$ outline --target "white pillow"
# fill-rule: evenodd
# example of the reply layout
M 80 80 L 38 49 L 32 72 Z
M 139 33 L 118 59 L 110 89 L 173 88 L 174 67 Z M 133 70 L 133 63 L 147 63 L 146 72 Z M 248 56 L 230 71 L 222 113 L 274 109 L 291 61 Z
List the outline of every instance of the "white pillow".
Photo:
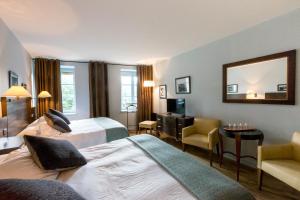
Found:
M 35 164 L 31 157 L 30 153 L 27 148 L 28 147 L 23 146 L 22 148 L 14 151 L 8 154 L 4 155 L 0 157 L 0 179 L 43 179 L 54 180 L 58 177 L 58 172 L 56 171 L 47 171 L 40 168 Z

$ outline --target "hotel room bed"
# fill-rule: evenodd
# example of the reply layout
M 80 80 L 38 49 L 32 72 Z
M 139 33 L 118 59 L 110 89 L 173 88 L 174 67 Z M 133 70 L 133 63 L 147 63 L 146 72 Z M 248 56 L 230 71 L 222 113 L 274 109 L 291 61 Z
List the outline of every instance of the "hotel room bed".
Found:
M 137 200 L 145 199 L 184 200 L 194 199 L 207 200 L 250 200 L 254 199 L 248 191 L 236 182 L 226 177 L 214 169 L 207 166 L 200 161 L 152 136 L 146 135 L 140 135 L 82 149 L 80 149 L 81 154 L 86 158 L 87 164 L 78 168 L 61 172 L 53 171 L 45 171 L 42 173 L 41 169 L 37 168 L 31 158 L 29 152 L 24 149 L 13 152 L 18 159 L 23 159 L 17 163 L 9 163 L 12 165 L 18 166 L 18 170 L 26 170 L 30 171 L 30 178 L 35 179 L 56 179 L 69 185 L 78 193 L 87 200 L 106 199 L 116 199 L 120 200 L 124 199 Z M 7 167 L 5 174 L 2 169 L 9 158 L 9 154 L 4 157 L 0 157 L 0 178 L 20 178 L 10 174 L 14 174 L 13 167 Z M 10 155 L 12 161 L 14 156 Z M 18 155 L 19 151 L 23 155 Z M 23 173 L 19 176 L 25 176 Z
M 126 127 L 120 123 L 110 118 L 103 117 L 78 120 L 73 120 L 69 125 L 72 130 L 70 133 L 62 133 L 51 127 L 47 123 L 43 116 L 41 118 L 35 121 L 24 129 L 23 131 L 18 134 L 19 136 L 28 135 L 34 135 L 53 138 L 60 139 L 64 139 L 69 141 L 78 148 L 82 148 L 96 145 L 127 137 L 128 137 L 128 132 Z

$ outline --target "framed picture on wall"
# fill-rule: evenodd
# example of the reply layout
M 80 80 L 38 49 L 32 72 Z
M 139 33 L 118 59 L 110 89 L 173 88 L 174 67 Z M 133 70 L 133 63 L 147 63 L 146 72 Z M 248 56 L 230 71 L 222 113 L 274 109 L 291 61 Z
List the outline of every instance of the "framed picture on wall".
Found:
M 166 99 L 167 97 L 167 85 L 160 85 L 159 88 L 159 95 L 160 99 Z
M 238 84 L 229 84 L 231 85 L 227 85 L 227 93 L 238 93 Z
M 189 76 L 187 76 L 185 77 L 176 78 L 175 81 L 175 86 L 176 94 L 190 94 L 191 92 L 191 77 Z
M 15 72 L 11 71 L 9 71 L 8 73 L 9 79 L 8 77 L 9 83 L 9 89 L 11 86 L 15 86 L 18 85 L 18 76 Z

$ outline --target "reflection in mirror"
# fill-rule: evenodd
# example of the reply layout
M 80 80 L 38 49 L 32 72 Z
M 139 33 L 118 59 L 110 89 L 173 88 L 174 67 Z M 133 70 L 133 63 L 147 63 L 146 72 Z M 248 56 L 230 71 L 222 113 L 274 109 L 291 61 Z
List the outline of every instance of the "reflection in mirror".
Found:
M 223 65 L 223 102 L 228 103 L 246 103 L 269 104 L 278 104 L 295 105 L 295 84 L 296 62 L 296 50 L 292 50 L 283 52 L 250 59 L 226 64 Z
M 241 99 L 280 100 L 287 100 L 287 79 L 288 61 L 287 57 L 282 58 L 243 65 L 227 68 L 227 99 Z

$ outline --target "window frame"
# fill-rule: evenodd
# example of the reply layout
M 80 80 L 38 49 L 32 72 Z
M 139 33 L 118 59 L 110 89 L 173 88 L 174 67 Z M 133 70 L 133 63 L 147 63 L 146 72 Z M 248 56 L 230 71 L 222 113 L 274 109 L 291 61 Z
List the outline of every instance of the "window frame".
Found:
M 137 71 L 136 69 L 126 68 L 121 68 L 120 71 L 120 87 L 121 85 L 120 92 L 120 112 L 127 112 L 127 109 L 125 108 L 124 110 L 122 107 L 123 98 L 122 93 L 123 86 L 131 86 L 131 90 L 130 88 L 131 94 L 131 102 L 132 102 L 136 101 L 136 103 L 132 103 L 136 106 L 137 106 L 137 93 L 136 91 L 136 96 L 134 95 L 135 93 L 135 88 L 137 92 L 137 90 L 138 82 L 137 84 L 138 79 L 135 85 L 135 78 L 137 79 Z M 131 83 L 129 84 L 123 84 L 122 81 L 122 76 L 126 76 L 130 77 L 131 81 Z M 137 107 L 133 108 L 128 110 L 128 112 L 134 112 L 133 113 L 137 112 Z M 125 74 L 128 73 L 128 75 Z
M 61 65 L 60 68 L 60 72 L 61 78 L 62 80 L 62 75 L 64 71 L 67 72 L 69 71 L 70 72 L 73 74 L 73 84 L 63 84 L 61 80 L 60 86 L 61 84 L 61 92 L 62 90 L 62 86 L 65 85 L 72 85 L 74 90 L 74 101 L 73 99 L 74 107 L 75 107 L 74 111 L 69 112 L 65 112 L 63 106 L 63 93 L 62 96 L 62 110 L 64 114 L 69 115 L 73 115 L 77 114 L 77 104 L 76 87 L 76 81 L 75 83 L 76 77 L 75 79 L 76 75 L 76 67 L 72 65 Z

